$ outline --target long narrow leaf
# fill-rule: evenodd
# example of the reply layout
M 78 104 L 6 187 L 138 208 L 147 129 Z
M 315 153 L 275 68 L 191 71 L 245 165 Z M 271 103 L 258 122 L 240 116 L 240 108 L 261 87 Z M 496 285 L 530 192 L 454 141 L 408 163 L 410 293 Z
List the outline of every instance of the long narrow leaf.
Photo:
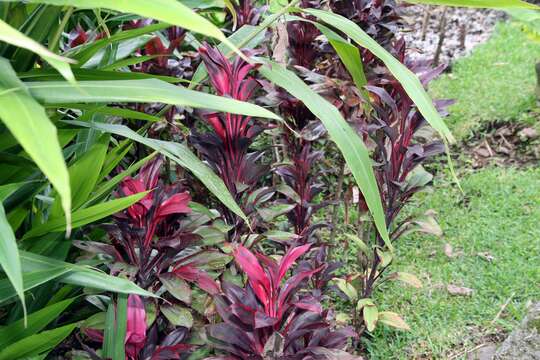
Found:
M 77 327 L 77 323 L 75 323 L 39 333 L 25 338 L 13 344 L 12 344 L 0 351 L 0 360 L 27 359 L 49 351 L 55 347 L 69 335 Z
M 127 325 L 127 314 L 128 296 L 124 294 L 118 294 L 117 308 L 116 325 L 115 337 L 113 347 L 114 349 L 112 358 L 115 360 L 125 360 L 125 351 L 124 340 L 126 335 Z
M 111 302 L 108 306 L 106 314 L 106 318 L 104 332 L 104 336 L 102 348 L 103 357 L 107 359 L 112 358 L 115 330 L 115 312 L 114 305 L 111 300 Z
M 432 100 L 423 87 L 417 76 L 388 52 L 351 20 L 337 14 L 315 9 L 304 9 L 303 11 L 316 17 L 328 24 L 340 30 L 361 46 L 366 48 L 370 51 L 382 61 L 401 84 L 409 96 L 414 101 L 420 112 L 431 125 L 435 129 L 447 140 L 451 143 L 455 141 L 450 131 L 435 108 Z
M 267 61 L 266 65 L 260 67 L 259 72 L 265 77 L 277 85 L 283 88 L 300 100 L 310 109 L 313 114 L 319 118 L 327 129 L 333 141 L 337 144 L 354 176 L 372 215 L 377 229 L 388 247 L 392 248 L 387 231 L 382 204 L 372 166 L 372 162 L 363 142 L 342 116 L 338 109 L 316 93 L 295 74 L 277 63 Z
M 74 76 L 69 65 L 70 62 L 74 62 L 73 60 L 60 56 L 51 52 L 46 48 L 34 40 L 26 36 L 10 26 L 0 19 L 0 40 L 5 42 L 31 51 L 39 55 L 44 59 L 52 66 L 60 72 L 64 78 L 74 84 L 75 80 Z
M 141 288 L 129 280 L 119 277 L 112 276 L 87 266 L 72 264 L 32 253 L 21 251 L 21 259 L 24 270 L 37 271 L 45 271 L 49 269 L 63 268 L 69 270 L 57 280 L 65 283 L 119 293 L 128 294 L 136 294 L 146 296 L 154 297 L 155 295 Z
M 76 88 L 66 82 L 36 82 L 26 83 L 31 94 L 38 100 L 47 104 L 91 102 L 101 103 L 118 102 L 140 102 L 153 103 L 157 102 L 181 106 L 209 109 L 237 114 L 275 119 L 281 119 L 277 115 L 257 105 L 228 98 L 208 94 L 187 89 L 180 86 L 175 86 L 156 79 L 141 80 L 95 81 L 80 81 Z
M 30 290 L 49 281 L 53 280 L 66 273 L 70 271 L 68 270 L 70 269 L 54 267 L 48 268 L 50 269 L 28 272 L 22 272 L 24 287 L 24 291 Z M 0 304 L 1 304 L 17 295 L 8 279 L 3 279 L 5 280 L 0 280 Z
M 507 9 L 509 8 L 540 9 L 537 5 L 531 4 L 524 1 L 518 0 L 405 0 L 410 3 L 422 4 L 437 5 L 454 6 L 463 7 L 484 8 Z
M 7 276 L 21 301 L 25 317 L 26 319 L 26 308 L 24 294 L 23 281 L 20 258 L 15 236 L 6 216 L 2 203 L 0 201 L 0 264 Z
M 183 144 L 152 139 L 144 137 L 125 126 L 121 125 L 98 123 L 88 123 L 77 121 L 64 121 L 69 124 L 92 128 L 128 138 L 145 145 L 161 153 L 177 163 L 181 166 L 191 171 L 222 203 L 248 223 L 247 218 L 234 199 L 221 179 L 217 175 Z
M 77 228 L 101 219 L 116 213 L 132 205 L 144 197 L 148 192 L 143 192 L 137 194 L 116 199 L 90 207 L 79 210 L 73 213 L 72 221 L 72 227 Z M 43 224 L 33 228 L 23 236 L 22 240 L 47 234 L 53 232 L 62 232 L 65 228 L 65 219 L 61 218 L 54 218 Z
M 71 213 L 71 195 L 68 172 L 58 140 L 56 128 L 47 117 L 44 110 L 27 92 L 23 83 L 19 81 L 14 71 L 7 60 L 0 58 L 0 106 L 0 118 L 20 144 L 49 180 L 61 196 L 63 209 L 66 216 L 66 220 L 69 230 Z
M 152 18 L 169 24 L 179 26 L 198 33 L 215 38 L 228 44 L 230 48 L 238 51 L 237 48 L 228 41 L 223 33 L 211 22 L 177 0 L 154 0 L 150 1 L 146 0 L 113 1 L 109 0 L 28 0 L 29 3 L 42 3 L 59 6 L 71 6 L 79 8 L 100 8 L 113 10 L 128 13 L 132 13 L 146 17 Z
M 43 308 L 27 316 L 27 326 L 24 325 L 23 319 L 17 321 L 4 327 L 0 328 L 0 349 L 7 347 L 8 345 L 16 342 L 24 338 L 32 335 L 44 329 L 47 325 L 58 317 L 76 298 L 71 298 L 53 304 Z

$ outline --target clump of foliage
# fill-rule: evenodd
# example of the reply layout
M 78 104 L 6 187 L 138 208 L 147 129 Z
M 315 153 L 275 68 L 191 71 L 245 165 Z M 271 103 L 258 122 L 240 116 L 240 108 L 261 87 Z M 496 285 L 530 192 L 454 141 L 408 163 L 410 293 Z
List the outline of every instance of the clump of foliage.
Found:
M 398 7 L 393 1 L 293 1 L 287 4 L 251 0 L 217 3 L 161 1 L 159 6 L 140 0 L 102 5 L 92 1 L 48 1 L 0 2 L 0 103 L 0 147 L 2 170 L 0 177 L 0 262 L 3 272 L 0 282 L 0 358 L 161 359 L 207 358 L 352 359 L 362 350 L 359 341 L 364 323 L 371 332 L 376 321 L 405 329 L 405 322 L 396 314 L 378 310 L 370 296 L 392 261 L 391 245 L 414 221 L 397 224 L 398 214 L 412 195 L 432 180 L 418 165 L 443 149 L 436 141 L 417 137 L 420 127 L 429 122 L 446 142 L 453 139 L 423 86 L 442 69 L 407 62 L 405 43 L 394 38 L 393 28 L 400 23 Z M 358 274 L 335 279 L 336 264 L 331 255 L 340 247 L 320 209 L 340 203 L 346 165 L 360 189 L 365 222 L 375 226 L 353 237 L 363 246 Z M 352 327 L 340 325 L 328 304 L 336 287 L 354 301 Z M 417 284 L 415 277 L 400 272 L 387 276 Z M 336 179 L 333 161 L 342 164 L 341 181 Z

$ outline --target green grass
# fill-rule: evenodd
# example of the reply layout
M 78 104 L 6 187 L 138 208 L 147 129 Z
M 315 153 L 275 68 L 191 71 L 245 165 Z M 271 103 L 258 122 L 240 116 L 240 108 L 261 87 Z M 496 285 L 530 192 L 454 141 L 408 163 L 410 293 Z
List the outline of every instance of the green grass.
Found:
M 376 331 L 373 338 L 367 341 L 370 359 L 403 359 L 426 358 L 442 359 L 459 350 L 474 347 L 486 333 L 511 329 L 522 318 L 527 301 L 540 298 L 540 225 L 540 169 L 521 170 L 488 168 L 468 175 L 461 179 L 465 195 L 465 201 L 456 186 L 446 181 L 437 181 L 431 194 L 420 194 L 408 208 L 419 214 L 429 209 L 436 209 L 438 220 L 444 232 L 443 238 L 412 234 L 400 239 L 396 247 L 397 257 L 393 269 L 417 274 L 425 286 L 418 290 L 395 283 L 388 283 L 375 295 L 380 308 L 402 314 L 412 329 L 406 333 L 382 328 Z M 448 295 L 446 284 L 454 284 L 474 289 L 473 297 L 459 297 Z M 489 325 L 502 306 L 514 292 L 515 296 L 494 326 Z M 454 252 L 463 254 L 454 258 L 448 258 L 443 251 L 444 243 L 450 243 Z M 476 255 L 480 252 L 488 252 L 496 259 L 491 263 Z
M 535 107 L 535 63 L 540 60 L 540 43 L 531 42 L 525 34 L 521 32 L 518 26 L 511 23 L 499 23 L 489 41 L 477 47 L 471 55 L 458 61 L 454 66 L 451 74 L 445 75 L 433 82 L 430 88 L 430 93 L 436 98 L 449 98 L 456 99 L 457 103 L 451 107 L 451 114 L 447 121 L 457 139 L 462 140 L 470 136 L 472 132 L 492 121 L 520 121 L 525 116 L 525 112 Z

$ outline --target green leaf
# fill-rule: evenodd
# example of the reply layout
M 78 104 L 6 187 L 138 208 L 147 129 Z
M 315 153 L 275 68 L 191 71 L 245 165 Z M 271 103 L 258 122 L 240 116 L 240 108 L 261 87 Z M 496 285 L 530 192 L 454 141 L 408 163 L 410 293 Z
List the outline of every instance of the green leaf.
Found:
M 360 251 L 362 251 L 366 256 L 371 257 L 371 256 L 372 250 L 371 252 L 369 248 L 365 243 L 365 242 L 356 235 L 352 234 L 344 234 L 357 245 Z
M 115 80 L 134 80 L 157 79 L 169 83 L 178 83 L 185 80 L 168 76 L 149 74 L 138 72 L 108 71 L 93 69 L 74 69 L 73 71 L 76 78 L 80 81 Z M 52 69 L 33 69 L 23 73 L 19 73 L 18 75 L 20 79 L 26 82 L 37 81 L 62 81 L 62 77 L 58 73 L 58 72 Z
M 57 278 L 65 273 L 69 272 L 69 269 L 56 267 L 52 267 L 49 269 L 22 273 L 24 286 L 24 292 L 31 289 Z M 0 304 L 8 300 L 17 294 L 16 293 L 8 279 L 3 279 L 5 280 L 0 280 Z
M 82 66 L 92 58 L 96 54 L 103 49 L 113 44 L 121 43 L 124 41 L 136 38 L 146 34 L 162 30 L 170 26 L 170 25 L 163 23 L 156 23 L 158 24 L 153 24 L 140 28 L 129 30 L 122 30 L 117 33 L 107 37 L 80 45 L 66 52 L 65 55 L 77 60 L 78 62 L 77 66 Z
M 52 66 L 60 72 L 64 78 L 73 84 L 75 84 L 75 78 L 68 63 L 75 62 L 68 58 L 62 57 L 53 53 L 39 43 L 16 30 L 0 19 L 0 40 L 5 42 L 31 51 L 39 55 L 44 59 Z
M 365 323 L 368 330 L 368 331 L 372 332 L 375 328 L 379 318 L 379 313 L 377 307 L 374 305 L 366 304 L 363 308 L 363 313 L 364 323 Z
M 453 6 L 463 7 L 486 8 L 515 8 L 536 9 L 540 9 L 537 5 L 535 5 L 519 0 L 406 0 L 406 2 L 420 4 L 438 5 Z
M 191 304 L 192 296 L 191 288 L 188 283 L 184 280 L 171 273 L 159 275 L 160 280 L 167 291 L 176 298 L 186 304 Z
M 382 61 L 401 84 L 409 96 L 414 101 L 420 112 L 431 125 L 435 129 L 451 144 L 455 141 L 450 131 L 435 108 L 432 100 L 425 90 L 418 77 L 394 57 L 352 21 L 340 15 L 321 10 L 311 9 L 305 9 L 304 11 L 316 17 L 344 33 L 361 46 L 366 48 Z
M 224 34 L 215 25 L 180 2 L 173 0 L 153 0 L 151 3 L 146 0 L 112 1 L 108 0 L 29 0 L 28 3 L 42 3 L 60 6 L 71 6 L 79 8 L 103 8 L 128 13 L 132 13 L 146 17 L 152 18 L 169 24 L 174 25 L 208 36 L 212 37 L 227 43 L 230 48 L 240 52 L 235 46 L 228 42 Z
M 23 279 L 20 258 L 16 239 L 12 229 L 7 220 L 3 205 L 0 201 L 0 264 L 20 299 L 22 304 L 25 318 L 26 318 L 26 307 L 24 293 Z M 0 344 L 3 338 L 0 335 Z
M 228 98 L 195 91 L 154 79 L 144 80 L 87 81 L 79 81 L 77 88 L 66 82 L 30 82 L 26 84 L 30 92 L 37 100 L 48 104 L 90 102 L 100 103 L 117 102 L 129 102 L 164 103 L 174 105 L 208 109 L 237 114 L 275 119 L 281 119 L 277 115 L 257 105 Z
M 365 306 L 375 306 L 374 302 L 369 298 L 363 298 L 357 301 L 356 310 L 358 311 L 362 310 Z
M 369 93 L 363 88 L 368 83 L 364 71 L 360 52 L 358 48 L 352 45 L 336 33 L 328 28 L 318 23 L 314 23 L 317 28 L 324 34 L 340 58 L 347 70 L 351 75 L 356 86 L 362 93 L 366 101 L 369 101 Z
M 103 343 L 102 348 L 103 357 L 107 359 L 112 358 L 115 333 L 115 308 L 113 303 L 111 302 L 107 308 L 105 324 L 104 335 L 104 339 Z
M 56 128 L 47 117 L 44 110 L 27 92 L 23 83 L 18 80 L 16 75 L 6 59 L 0 58 L 0 103 L 0 117 L 6 126 L 56 189 L 62 200 L 62 206 L 66 216 L 67 227 L 69 232 L 71 221 L 71 195 L 68 171 L 64 161 L 62 150 L 58 141 Z
M 77 228 L 101 219 L 116 213 L 130 206 L 146 196 L 147 192 L 143 192 L 129 196 L 116 199 L 103 203 L 98 204 L 87 208 L 81 209 L 73 213 L 72 224 L 73 228 Z M 65 228 L 65 219 L 61 218 L 54 218 L 43 224 L 36 226 L 24 235 L 22 240 L 47 234 L 53 232 L 62 232 Z
M 124 294 L 119 294 L 117 301 L 117 309 L 116 324 L 115 337 L 113 341 L 113 353 L 112 360 L 125 360 L 125 340 L 127 328 L 127 311 L 128 295 Z
M 11 360 L 28 358 L 32 356 L 36 356 L 49 351 L 55 347 L 68 336 L 70 335 L 73 330 L 77 327 L 77 323 L 66 325 L 61 327 L 46 331 L 27 337 L 13 344 L 12 344 L 0 351 L 0 360 Z
M 249 224 L 248 219 L 238 205 L 221 179 L 213 171 L 191 152 L 189 148 L 183 144 L 152 139 L 144 137 L 125 126 L 121 125 L 98 123 L 88 123 L 77 121 L 66 121 L 66 123 L 80 126 L 93 128 L 99 130 L 128 138 L 145 145 L 159 152 L 177 163 L 181 166 L 191 171 L 223 204 Z
M 188 309 L 183 307 L 179 305 L 163 305 L 160 309 L 163 314 L 169 321 L 172 325 L 177 326 L 182 326 L 190 329 L 193 325 L 193 318 L 191 313 Z
M 85 151 L 81 157 L 72 165 L 68 169 L 70 177 L 70 186 L 72 193 L 72 205 L 73 209 L 77 209 L 85 203 L 93 190 L 99 177 L 108 149 L 110 135 L 106 134 L 101 136 L 96 143 L 92 145 L 90 149 Z M 61 215 L 59 203 L 55 198 L 55 202 L 51 210 L 50 218 L 59 218 Z
M 7 199 L 10 196 L 21 187 L 25 185 L 30 183 L 34 181 L 28 181 L 26 182 L 13 183 L 2 185 L 0 185 L 0 203 Z
M 376 251 L 378 258 L 379 256 L 380 262 L 380 266 L 384 268 L 385 267 L 389 265 L 392 262 L 393 258 L 392 254 L 390 252 L 379 250 L 381 249 L 377 248 Z
M 64 283 L 119 293 L 126 294 L 136 294 L 146 296 L 154 297 L 155 295 L 141 288 L 132 282 L 126 279 L 109 275 L 103 272 L 90 267 L 65 262 L 36 254 L 22 251 L 21 258 L 24 271 L 46 271 L 52 269 L 64 269 L 68 270 L 57 280 Z
M 379 315 L 379 322 L 380 322 L 398 329 L 405 330 L 410 330 L 410 328 L 408 324 L 406 324 L 404 320 L 397 314 L 393 312 L 381 312 Z
M 370 210 L 379 233 L 389 248 L 392 247 L 389 238 L 380 197 L 370 158 L 365 144 L 345 120 L 337 109 L 320 95 L 316 93 L 295 74 L 279 64 L 265 60 L 268 64 L 262 66 L 258 69 L 261 74 L 275 84 L 283 88 L 300 100 L 310 109 L 313 114 L 319 118 L 327 129 L 332 139 L 337 145 L 349 166 Z
M 338 278 L 334 278 L 336 279 L 332 279 L 336 282 L 337 287 L 348 297 L 350 301 L 355 302 L 358 297 L 358 293 L 357 291 L 352 284 L 344 279 Z
M 32 335 L 44 329 L 47 325 L 58 317 L 76 298 L 70 298 L 48 306 L 34 312 L 27 317 L 27 325 L 25 328 L 24 320 L 21 319 L 1 328 L 0 329 L 0 349 L 10 345 L 24 338 Z
M 298 205 L 294 204 L 285 204 L 280 203 L 265 207 L 256 209 L 258 213 L 265 222 L 269 222 L 276 218 L 289 212 L 294 209 Z

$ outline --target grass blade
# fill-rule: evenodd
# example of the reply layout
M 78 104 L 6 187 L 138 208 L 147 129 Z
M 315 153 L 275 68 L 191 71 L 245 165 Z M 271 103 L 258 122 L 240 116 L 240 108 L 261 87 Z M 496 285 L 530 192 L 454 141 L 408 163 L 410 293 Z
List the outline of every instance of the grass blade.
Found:
M 72 222 L 73 220 L 72 227 L 77 228 L 101 219 L 116 213 L 132 205 L 144 197 L 148 192 L 143 192 L 137 194 L 112 200 L 79 210 L 73 213 Z M 62 232 L 65 228 L 65 218 L 54 218 L 41 225 L 36 226 L 33 228 L 23 236 L 22 240 L 43 235 L 54 232 Z

